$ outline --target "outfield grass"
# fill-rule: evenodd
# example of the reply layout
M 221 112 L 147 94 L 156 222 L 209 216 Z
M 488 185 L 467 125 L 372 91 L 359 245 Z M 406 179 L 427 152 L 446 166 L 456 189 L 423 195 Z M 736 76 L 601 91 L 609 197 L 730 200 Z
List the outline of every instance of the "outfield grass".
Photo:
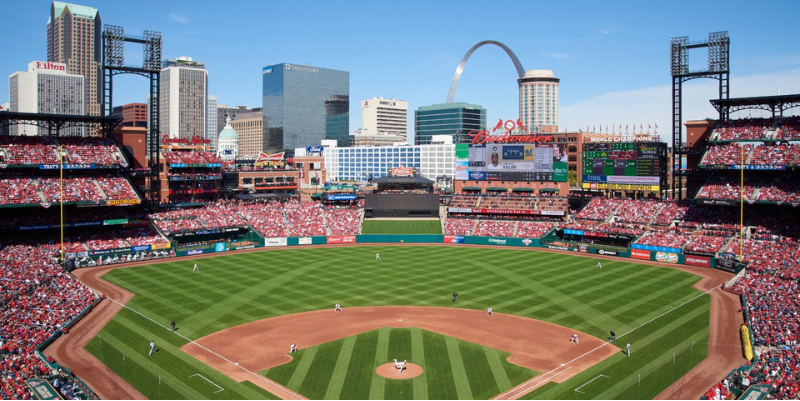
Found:
M 529 398 L 651 398 L 706 356 L 709 321 L 709 295 L 703 295 L 650 324 L 642 324 L 701 294 L 690 288 L 700 278 L 674 269 L 636 264 L 629 260 L 603 261 L 603 269 L 596 269 L 594 259 L 570 255 L 503 248 L 485 249 L 449 247 L 357 247 L 294 249 L 234 254 L 199 260 L 200 272 L 191 272 L 194 260 L 180 260 L 112 271 L 105 278 L 137 294 L 128 306 L 165 326 L 175 318 L 182 334 L 193 339 L 247 322 L 292 313 L 330 308 L 335 299 L 345 307 L 395 305 L 443 306 L 483 310 L 490 304 L 495 311 L 544 320 L 606 339 L 610 328 L 621 334 L 636 329 L 616 344 L 624 349 L 624 342 L 632 343 L 632 358 L 618 353 L 563 384 L 551 383 L 531 394 Z M 123 311 L 100 332 L 103 342 L 126 352 L 127 361 L 170 380 L 175 399 L 190 388 L 192 398 L 265 398 L 264 392 L 251 384 L 236 383 L 177 349 L 186 341 L 133 312 Z M 338 356 L 336 345 L 322 345 L 316 353 L 314 364 L 329 362 L 330 378 L 356 376 L 369 355 L 352 354 L 346 372 L 334 370 Z M 117 360 L 119 355 L 105 349 L 96 338 L 87 348 L 127 380 L 132 376 Z M 428 386 L 429 398 L 465 398 L 461 385 L 448 390 L 450 378 L 442 378 L 441 387 Z M 423 357 L 443 352 L 448 343 L 432 339 L 424 342 Z M 145 378 L 129 380 L 147 396 L 154 394 L 153 380 Z M 148 343 L 152 338 L 162 350 L 156 356 L 147 357 Z M 460 352 L 465 365 L 479 362 L 475 352 Z M 197 373 L 226 389 L 220 392 L 197 380 Z M 402 384 L 385 384 L 382 395 L 394 394 Z M 473 397 L 477 391 L 479 377 L 467 375 Z M 357 399 L 366 394 L 364 389 L 341 390 L 340 395 L 353 393 Z M 573 390 L 601 374 L 605 376 L 582 388 L 583 394 Z M 326 381 L 312 385 L 304 380 L 299 385 L 322 389 Z M 450 294 L 459 291 L 459 304 L 453 305 Z M 374 252 L 380 252 L 382 260 L 374 261 Z M 326 394 L 334 380 L 328 379 Z M 159 391 L 167 391 L 163 380 Z M 404 352 L 401 346 L 391 352 Z
M 383 328 L 302 350 L 293 355 L 293 362 L 260 372 L 265 376 L 311 399 L 488 399 L 533 377 L 537 372 L 507 362 L 508 353 L 416 328 Z M 423 374 L 417 378 L 406 380 L 388 380 L 375 374 L 375 366 L 388 362 L 389 358 L 412 361 L 423 367 Z M 349 366 L 349 369 L 336 369 L 339 365 Z
M 435 234 L 439 235 L 442 234 L 441 228 L 441 224 L 439 220 L 377 220 L 365 219 L 363 227 L 362 234 Z

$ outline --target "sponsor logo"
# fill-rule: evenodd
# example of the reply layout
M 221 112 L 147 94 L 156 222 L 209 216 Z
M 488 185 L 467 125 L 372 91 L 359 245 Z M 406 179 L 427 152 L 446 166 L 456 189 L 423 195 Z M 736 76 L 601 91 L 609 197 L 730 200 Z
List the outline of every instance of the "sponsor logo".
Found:
M 244 246 L 235 246 L 234 249 L 248 249 L 255 248 L 255 245 L 248 245 Z
M 678 255 L 674 253 L 661 252 L 657 252 L 656 255 L 656 260 L 660 262 L 673 263 L 677 263 L 678 261 Z
M 571 249 L 567 247 L 562 246 L 558 246 L 548 245 L 548 248 L 551 249 L 567 251 L 570 251 Z
M 506 239 L 499 239 L 491 238 L 487 241 L 491 244 L 493 243 L 495 244 L 504 245 L 508 242 L 507 241 Z
M 0 169 L 6 169 L 8 166 L 8 164 L 4 163 L 0 163 Z
M 224 252 L 226 249 L 225 242 L 215 243 L 215 252 Z
M 287 244 L 287 239 L 284 237 L 279 237 L 277 238 L 265 238 L 265 246 L 269 247 L 272 246 L 286 246 Z
M 66 71 L 66 64 L 47 62 L 38 62 L 37 60 L 36 64 L 36 68 L 43 69 L 47 69 L 57 71 Z
M 143 245 L 141 246 L 136 246 L 131 248 L 131 251 L 135 252 L 146 251 L 151 249 L 151 246 L 149 245 Z
M 710 267 L 710 257 L 702 256 L 688 255 L 688 253 L 685 257 L 685 264 L 693 266 L 704 267 Z
M 310 237 L 302 237 L 298 238 L 298 244 L 301 245 L 311 245 L 312 243 L 312 238 Z
M 541 135 L 537 134 L 527 135 L 516 135 L 507 133 L 503 135 L 494 135 L 489 131 L 470 131 L 469 135 L 471 138 L 471 144 L 476 145 L 491 143 L 540 143 L 553 142 L 553 135 Z
M 651 251 L 636 249 L 632 249 L 631 252 L 631 258 L 643 260 L 650 260 L 651 255 Z
M 273 67 L 271 66 L 267 67 L 264 67 L 262 71 L 262 74 L 271 74 L 273 71 Z
M 330 244 L 355 243 L 356 241 L 356 236 L 327 236 L 327 243 Z
M 444 238 L 444 243 L 463 243 L 464 241 L 464 236 L 450 235 L 445 235 Z
M 308 146 L 306 147 L 306 151 L 309 153 L 322 153 L 324 149 L 322 146 L 318 145 L 311 145 L 313 146 Z
M 187 252 L 187 256 L 203 254 L 205 250 L 203 249 L 194 249 L 196 250 L 191 250 Z
M 414 176 L 414 172 L 413 168 L 405 167 L 396 167 L 391 169 L 391 175 L 397 177 L 412 177 Z
M 603 255 L 617 256 L 619 252 L 600 249 L 599 251 L 598 249 L 598 254 Z
M 206 139 L 200 136 L 195 136 L 191 138 L 173 138 L 166 136 L 162 136 L 162 145 L 203 145 L 210 144 L 211 140 Z
M 530 239 L 526 238 L 522 240 L 522 242 L 525 246 L 529 246 L 533 241 Z
M 585 245 L 581 245 L 578 247 L 578 251 L 584 253 L 588 253 L 588 247 Z

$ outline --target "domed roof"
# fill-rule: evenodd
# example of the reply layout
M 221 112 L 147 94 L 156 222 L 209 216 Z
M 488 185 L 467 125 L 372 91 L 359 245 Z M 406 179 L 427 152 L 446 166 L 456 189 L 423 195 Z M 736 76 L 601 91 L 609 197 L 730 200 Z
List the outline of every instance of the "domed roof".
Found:
M 230 116 L 226 116 L 226 125 L 220 133 L 218 139 L 219 141 L 226 140 L 234 140 L 238 141 L 238 133 L 232 128 Z

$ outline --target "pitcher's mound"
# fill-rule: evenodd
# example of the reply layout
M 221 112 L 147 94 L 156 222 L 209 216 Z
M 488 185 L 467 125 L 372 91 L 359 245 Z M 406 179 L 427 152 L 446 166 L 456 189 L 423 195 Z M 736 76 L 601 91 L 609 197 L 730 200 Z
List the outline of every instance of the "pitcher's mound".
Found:
M 416 364 L 407 362 L 405 365 L 405 369 L 400 374 L 400 370 L 396 368 L 393 362 L 378 366 L 376 370 L 377 374 L 385 378 L 398 380 L 403 379 L 411 379 L 420 376 L 423 372 L 422 367 Z

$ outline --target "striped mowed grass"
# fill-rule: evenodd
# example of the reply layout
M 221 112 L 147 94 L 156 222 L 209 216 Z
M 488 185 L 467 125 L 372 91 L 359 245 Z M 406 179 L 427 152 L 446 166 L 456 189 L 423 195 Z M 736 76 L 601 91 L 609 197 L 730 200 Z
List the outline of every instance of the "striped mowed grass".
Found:
M 366 219 L 363 225 L 362 234 L 435 234 L 442 235 L 441 224 L 438 219 L 432 220 L 378 220 Z
M 188 341 L 165 328 L 175 318 L 181 335 L 193 340 L 235 325 L 275 316 L 331 308 L 336 301 L 346 307 L 402 305 L 437 306 L 482 310 L 491 305 L 495 311 L 548 321 L 605 339 L 612 328 L 620 337 L 618 345 L 631 342 L 634 356 L 627 358 L 623 353 L 606 360 L 562 384 L 550 383 L 530 394 L 529 398 L 652 398 L 707 355 L 709 296 L 690 288 L 700 278 L 678 270 L 634 263 L 629 260 L 603 260 L 603 268 L 598 270 L 594 259 L 580 256 L 504 248 L 472 248 L 416 246 L 359 247 L 288 249 L 232 254 L 197 260 L 178 260 L 111 271 L 104 278 L 137 294 L 128 306 L 140 314 L 125 310 L 116 316 L 86 348 L 146 395 L 172 388 L 172 398 L 220 399 L 268 397 L 264 391 L 250 383 L 237 383 L 178 349 Z M 330 378 L 297 378 L 293 384 L 329 395 L 339 391 L 341 399 L 354 390 L 345 387 L 348 375 L 357 375 L 363 364 L 354 362 L 359 356 L 351 354 L 349 363 L 339 362 L 342 346 L 322 344 L 307 369 L 319 364 L 329 364 Z M 471 394 L 456 391 L 455 398 L 486 398 L 485 394 L 473 389 L 481 376 L 467 374 Z M 451 345 L 434 340 L 424 342 L 426 360 L 429 350 L 450 355 Z M 369 397 L 383 398 L 405 384 L 385 384 L 382 393 L 370 391 Z M 451 398 L 453 393 L 439 395 L 430 389 L 431 368 L 425 370 L 429 398 Z M 436 377 L 461 389 L 452 371 Z M 147 357 L 149 340 L 154 340 L 161 351 L 155 356 Z M 459 291 L 459 304 L 452 304 L 451 292 Z M 201 375 L 224 390 L 220 391 L 195 375 Z M 575 391 L 580 386 L 601 374 L 605 376 Z M 273 367 L 268 375 L 291 367 Z M 683 303 L 681 307 L 657 319 L 653 319 Z M 333 379 L 344 375 L 345 381 L 337 384 Z M 381 253 L 381 261 L 374 260 L 375 252 Z M 191 272 L 196 261 L 201 271 Z M 118 362 L 125 351 L 125 365 Z M 637 381 L 640 374 L 647 388 Z M 307 380 L 322 380 L 312 386 Z M 161 375 L 161 385 L 153 379 Z
M 507 353 L 417 328 L 383 328 L 302 350 L 293 355 L 293 362 L 260 372 L 265 376 L 291 389 L 312 399 L 487 399 L 531 378 L 537 373 L 506 361 Z M 374 373 L 376 366 L 389 362 L 394 359 L 411 361 L 423 367 L 424 374 L 413 379 L 401 380 L 402 374 L 397 374 L 398 380 L 384 378 Z

